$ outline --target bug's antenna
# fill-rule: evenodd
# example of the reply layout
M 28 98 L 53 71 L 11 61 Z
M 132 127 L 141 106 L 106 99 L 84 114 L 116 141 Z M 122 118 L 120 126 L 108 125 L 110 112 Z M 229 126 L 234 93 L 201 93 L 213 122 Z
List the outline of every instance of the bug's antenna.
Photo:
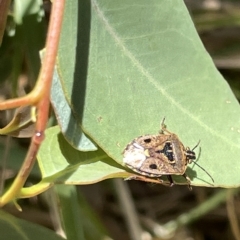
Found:
M 195 147 L 190 151 L 194 151 L 194 149 L 196 149 L 200 143 L 200 140 L 199 140 Z
M 214 180 L 210 174 L 202 167 L 194 161 L 192 162 L 195 164 L 205 172 L 211 179 L 214 184 Z
M 212 182 L 214 182 L 214 180 L 210 174 L 202 167 L 198 164 L 197 163 L 196 161 L 191 161 L 198 166 L 200 168 L 211 178 Z M 199 140 L 195 147 L 190 151 L 194 151 L 194 149 L 196 149 L 200 143 L 200 140 Z
M 162 128 L 166 128 L 166 126 L 164 122 L 165 122 L 165 118 L 166 118 L 164 115 L 162 122 L 161 121 L 161 126 Z

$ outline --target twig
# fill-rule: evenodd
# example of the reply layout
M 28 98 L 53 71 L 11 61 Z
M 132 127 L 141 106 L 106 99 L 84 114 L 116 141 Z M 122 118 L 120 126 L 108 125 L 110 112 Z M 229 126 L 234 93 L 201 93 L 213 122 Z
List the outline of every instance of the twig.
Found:
M 138 240 L 142 239 L 142 230 L 140 224 L 135 207 L 129 190 L 126 182 L 124 182 L 120 179 L 114 179 L 113 181 L 118 196 L 119 202 L 121 206 L 127 225 L 132 240 Z
M 240 240 L 240 233 L 239 228 L 238 221 L 234 205 L 234 195 L 232 191 L 234 190 L 230 189 L 229 188 L 228 192 L 226 204 L 228 216 L 233 234 L 234 235 L 236 240 Z

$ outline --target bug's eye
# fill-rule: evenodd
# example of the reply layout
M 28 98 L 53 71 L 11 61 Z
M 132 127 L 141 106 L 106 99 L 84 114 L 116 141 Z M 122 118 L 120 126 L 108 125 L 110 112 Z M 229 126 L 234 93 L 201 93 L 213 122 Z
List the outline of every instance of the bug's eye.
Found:
M 151 139 L 149 138 L 145 139 L 144 140 L 145 143 L 150 143 L 151 141 Z
M 157 169 L 157 165 L 155 164 L 150 164 L 149 167 L 151 169 Z

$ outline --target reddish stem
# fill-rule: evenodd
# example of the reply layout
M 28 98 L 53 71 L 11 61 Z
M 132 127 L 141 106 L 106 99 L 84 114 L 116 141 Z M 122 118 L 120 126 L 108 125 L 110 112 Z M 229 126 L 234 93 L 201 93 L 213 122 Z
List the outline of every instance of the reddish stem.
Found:
M 20 106 L 25 105 L 36 105 L 38 110 L 37 115 L 36 129 L 30 145 L 29 149 L 22 166 L 18 174 L 13 183 L 6 193 L 1 197 L 0 202 L 0 207 L 17 197 L 21 189 L 25 183 L 35 162 L 36 156 L 39 149 L 40 145 L 44 138 L 44 131 L 46 127 L 48 119 L 49 103 L 50 90 L 51 86 L 54 67 L 60 36 L 65 0 L 55 0 L 53 3 L 46 45 L 46 51 L 43 62 L 42 67 L 40 71 L 39 77 L 36 85 L 31 93 L 24 97 L 17 99 L 10 100 L 5 102 L 5 104 L 0 104 L 0 109 L 6 109 Z

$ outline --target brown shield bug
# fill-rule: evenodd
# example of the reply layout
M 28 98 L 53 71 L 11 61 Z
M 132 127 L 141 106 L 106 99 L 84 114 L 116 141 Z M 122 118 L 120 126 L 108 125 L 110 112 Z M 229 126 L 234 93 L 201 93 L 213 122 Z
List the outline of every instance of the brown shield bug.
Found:
M 188 147 L 184 147 L 183 143 L 179 139 L 177 135 L 167 130 L 164 122 L 165 118 L 164 118 L 161 125 L 161 129 L 159 135 L 146 135 L 138 137 L 128 144 L 124 150 L 123 155 L 123 161 L 125 165 L 134 171 L 140 174 L 142 176 L 135 176 L 134 179 L 146 181 L 151 182 L 151 178 L 158 178 L 164 175 L 166 175 L 169 181 L 168 185 L 173 186 L 174 182 L 171 175 L 182 175 L 187 181 L 190 190 L 191 188 L 191 180 L 186 174 L 187 165 L 193 162 L 196 158 L 194 150 L 199 144 L 199 142 L 192 150 Z M 211 180 L 214 182 L 213 178 L 200 166 L 194 162 L 197 165 L 210 176 Z M 158 179 L 158 182 L 164 183 L 162 180 Z

